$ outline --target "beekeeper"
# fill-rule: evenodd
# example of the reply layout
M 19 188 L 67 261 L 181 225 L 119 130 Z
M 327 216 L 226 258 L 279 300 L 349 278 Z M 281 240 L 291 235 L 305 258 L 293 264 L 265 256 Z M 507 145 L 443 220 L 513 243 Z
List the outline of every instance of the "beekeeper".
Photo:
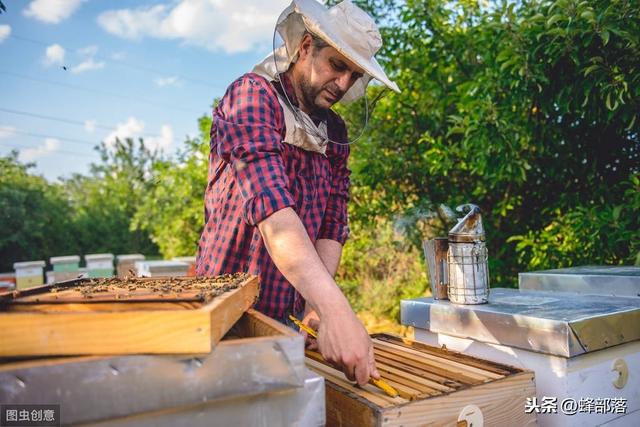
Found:
M 347 377 L 363 385 L 370 377 L 379 378 L 375 365 L 371 340 L 334 279 L 348 234 L 347 205 L 349 190 L 349 139 L 344 121 L 330 108 L 338 102 L 350 102 L 364 96 L 368 83 L 374 78 L 391 90 L 399 92 L 397 85 L 388 78 L 374 57 L 383 42 L 373 19 L 348 0 L 328 9 L 315 0 L 294 0 L 279 17 L 276 28 L 284 43 L 248 73 L 232 82 L 213 112 L 208 181 L 205 197 L 205 223 L 198 250 L 197 275 L 209 276 L 243 271 L 259 275 L 260 293 L 255 309 L 285 323 L 290 312 L 318 331 L 317 345 L 324 358 L 341 367 Z

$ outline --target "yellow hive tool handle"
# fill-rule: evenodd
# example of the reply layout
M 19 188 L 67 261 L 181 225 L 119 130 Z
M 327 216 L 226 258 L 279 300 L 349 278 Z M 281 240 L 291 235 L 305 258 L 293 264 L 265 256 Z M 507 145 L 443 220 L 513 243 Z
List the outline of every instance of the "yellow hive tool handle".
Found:
M 397 397 L 399 394 L 394 388 L 381 379 L 370 378 L 369 383 L 373 384 L 382 390 L 391 397 Z M 289 319 L 294 322 L 295 325 L 306 332 L 312 337 L 317 338 L 317 332 L 310 327 L 302 323 L 302 322 L 292 315 L 289 315 Z

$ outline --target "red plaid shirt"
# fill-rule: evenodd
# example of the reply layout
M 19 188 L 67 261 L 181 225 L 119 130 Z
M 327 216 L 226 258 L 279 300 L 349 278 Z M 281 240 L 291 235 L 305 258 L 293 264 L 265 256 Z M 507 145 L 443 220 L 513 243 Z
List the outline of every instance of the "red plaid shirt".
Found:
M 305 150 L 283 142 L 285 135 L 284 113 L 277 97 L 276 90 L 283 90 L 276 82 L 271 83 L 259 75 L 251 73 L 243 76 L 232 83 L 214 111 L 211 132 L 208 184 L 205 196 L 205 226 L 199 243 L 196 272 L 201 277 L 237 272 L 248 272 L 259 276 L 261 288 L 256 309 L 281 321 L 292 311 L 298 313 L 304 308 L 303 299 L 276 267 L 268 254 L 256 225 L 274 212 L 291 206 L 300 218 L 312 242 L 318 239 L 332 239 L 344 244 L 348 236 L 347 207 L 350 171 L 347 167 L 350 146 L 328 143 L 326 155 Z M 338 142 L 347 143 L 346 125 L 337 114 L 329 110 L 313 120 L 326 120 L 329 138 Z M 284 85 L 293 104 L 297 102 L 289 82 L 283 74 Z

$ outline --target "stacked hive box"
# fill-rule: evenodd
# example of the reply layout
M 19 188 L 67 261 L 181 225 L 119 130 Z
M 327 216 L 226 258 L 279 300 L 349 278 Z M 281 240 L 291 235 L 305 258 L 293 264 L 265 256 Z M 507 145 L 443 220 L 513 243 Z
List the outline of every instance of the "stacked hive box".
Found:
M 102 254 L 89 254 L 85 255 L 86 267 L 89 278 L 104 278 L 113 277 L 113 261 L 114 257 L 113 254 L 106 253 Z
M 53 268 L 53 280 L 55 283 L 77 278 L 81 273 L 79 267 L 80 257 L 76 255 L 70 256 L 50 257 L 50 263 Z
M 3 292 L 11 290 L 15 288 L 15 281 L 16 283 L 15 273 L 12 273 L 9 272 L 5 273 L 0 273 L 0 292 Z
M 174 261 L 183 262 L 188 264 L 187 276 L 195 276 L 195 268 L 196 256 L 183 256 L 179 257 L 174 257 L 172 260 Z
M 158 277 L 162 276 L 177 277 L 181 277 L 186 276 L 189 268 L 189 264 L 180 261 L 160 260 L 154 261 L 140 261 L 135 263 L 135 269 L 139 277 Z
M 217 289 L 226 291 L 209 302 L 200 292 L 213 290 L 204 283 L 215 279 L 127 279 L 116 285 L 113 279 L 83 279 L 63 284 L 45 293 L 22 295 L 5 295 L 0 301 L 0 330 L 5 325 L 19 323 L 19 330 L 13 330 L 0 341 L 0 401 L 15 404 L 60 404 L 61 425 L 92 425 L 173 427 L 179 425 L 194 427 L 217 425 L 284 425 L 321 426 L 325 424 L 324 385 L 323 379 L 304 368 L 304 340 L 300 335 L 260 313 L 248 309 L 258 295 L 257 278 L 225 277 Z M 42 358 L 47 355 L 79 355 L 89 356 Z M 233 325 L 225 340 L 218 342 L 222 336 Z M 109 328 L 109 334 L 101 335 L 105 327 Z M 163 288 L 168 284 L 172 285 L 172 291 Z M 24 356 L 39 356 L 25 361 Z M 18 359 L 6 358 L 20 355 Z
M 586 426 L 637 426 L 640 415 L 640 347 L 640 298 L 558 292 L 492 288 L 490 304 L 474 306 L 455 305 L 448 302 L 424 298 L 402 301 L 401 312 L 403 324 L 415 327 L 415 339 L 433 345 L 445 345 L 450 349 L 464 352 L 469 355 L 505 363 L 535 371 L 537 386 L 537 404 L 529 407 L 538 413 L 538 424 L 545 427 Z M 612 276 L 610 280 L 596 280 L 601 292 L 605 292 L 610 284 L 614 284 L 615 292 L 634 287 L 629 274 L 626 283 L 615 284 L 621 277 Z M 533 273 L 528 274 L 529 283 L 537 279 L 540 286 L 558 286 L 559 281 L 550 282 L 549 272 L 537 275 Z M 568 277 L 569 286 L 574 286 L 579 277 Z M 640 280 L 636 279 L 636 296 L 640 288 Z M 565 270 L 561 274 L 566 277 L 569 273 Z M 640 278 L 639 268 L 635 277 Z M 590 278 L 583 278 L 587 284 Z
M 20 262 L 13 264 L 16 273 L 16 285 L 17 289 L 23 289 L 35 286 L 43 285 L 43 269 L 45 266 L 45 261 L 41 260 L 36 261 Z
M 135 276 L 135 262 L 145 261 L 145 256 L 141 254 L 123 254 L 117 256 L 117 275 L 120 279 L 126 277 L 130 275 Z M 130 274 L 130 270 L 134 272 L 134 274 Z

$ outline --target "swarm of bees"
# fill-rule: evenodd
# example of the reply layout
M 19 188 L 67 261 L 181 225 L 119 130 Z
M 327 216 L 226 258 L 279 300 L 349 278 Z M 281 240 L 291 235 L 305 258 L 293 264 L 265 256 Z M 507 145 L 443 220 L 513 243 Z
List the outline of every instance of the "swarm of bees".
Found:
M 212 277 L 177 277 L 151 279 L 128 276 L 124 278 L 94 278 L 84 281 L 76 288 L 84 298 L 91 299 L 102 293 L 114 293 L 116 299 L 127 299 L 137 294 L 152 295 L 162 297 L 169 295 L 173 297 L 179 297 L 187 294 L 200 300 L 206 302 L 224 293 L 237 288 L 249 277 L 247 273 L 235 273 Z M 54 286 L 50 289 L 50 293 L 58 293 L 69 288 Z

